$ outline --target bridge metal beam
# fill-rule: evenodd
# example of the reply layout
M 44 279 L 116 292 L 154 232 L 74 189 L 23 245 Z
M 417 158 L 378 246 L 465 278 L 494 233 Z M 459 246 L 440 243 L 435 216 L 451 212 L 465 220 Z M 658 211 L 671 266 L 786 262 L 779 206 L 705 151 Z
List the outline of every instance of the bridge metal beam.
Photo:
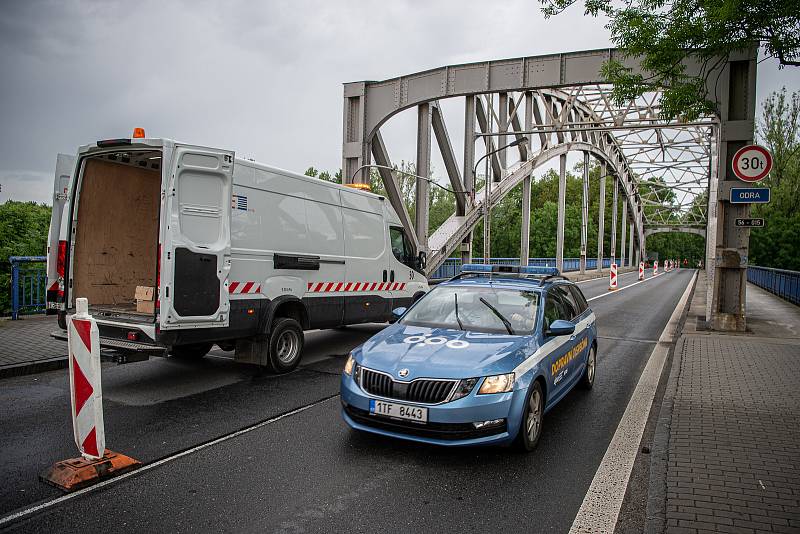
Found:
M 420 177 L 416 178 L 415 207 L 415 223 L 417 239 L 422 250 L 427 250 L 428 246 L 429 222 L 429 196 L 430 182 L 425 178 L 430 178 L 431 164 L 431 122 L 432 112 L 430 103 L 423 103 L 418 106 L 416 166 L 416 174 Z
M 557 227 L 556 250 L 556 266 L 559 271 L 563 272 L 564 247 L 565 218 L 566 204 L 566 166 L 567 154 L 561 154 L 559 160 L 559 181 L 557 211 Z
M 587 250 L 588 216 L 589 190 L 589 171 L 590 157 L 588 152 L 583 152 L 583 168 L 582 191 L 581 231 L 580 260 L 580 272 L 584 274 L 586 270 Z
M 457 213 L 463 215 L 465 211 L 467 201 L 463 182 L 458 168 L 458 164 L 453 150 L 441 110 L 437 102 L 431 103 L 431 124 L 444 164 L 455 197 Z
M 598 215 L 597 253 L 597 270 L 601 272 L 603 267 L 604 247 L 605 202 L 606 180 L 606 163 L 602 162 L 600 166 L 599 196 Z

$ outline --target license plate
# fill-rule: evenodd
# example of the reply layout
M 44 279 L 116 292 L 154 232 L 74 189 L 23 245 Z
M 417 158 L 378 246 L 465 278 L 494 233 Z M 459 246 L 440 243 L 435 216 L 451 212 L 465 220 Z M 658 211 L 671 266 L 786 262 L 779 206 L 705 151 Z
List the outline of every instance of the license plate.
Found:
M 413 406 L 372 399 L 370 401 L 370 414 L 396 418 L 420 422 L 428 422 L 428 409 L 424 407 Z

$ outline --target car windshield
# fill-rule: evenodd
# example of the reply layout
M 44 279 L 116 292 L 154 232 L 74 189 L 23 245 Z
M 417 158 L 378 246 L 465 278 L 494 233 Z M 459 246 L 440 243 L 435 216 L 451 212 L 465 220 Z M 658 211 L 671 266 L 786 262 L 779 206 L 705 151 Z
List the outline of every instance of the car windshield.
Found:
M 444 285 L 435 288 L 412 307 L 401 320 L 402 324 L 440 328 L 447 328 L 479 332 L 508 334 L 508 330 L 499 314 L 508 321 L 513 333 L 517 335 L 530 334 L 534 329 L 539 301 L 539 292 L 487 287 Z

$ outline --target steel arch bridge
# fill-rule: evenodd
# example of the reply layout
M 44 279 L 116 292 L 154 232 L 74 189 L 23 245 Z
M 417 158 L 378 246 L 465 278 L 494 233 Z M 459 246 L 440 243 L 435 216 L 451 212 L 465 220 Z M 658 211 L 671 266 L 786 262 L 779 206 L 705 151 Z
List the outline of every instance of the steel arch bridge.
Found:
M 368 183 L 372 168 L 378 169 L 389 199 L 417 250 L 428 253 L 427 275 L 457 251 L 469 262 L 473 229 L 483 217 L 486 248 L 491 230 L 487 213 L 520 183 L 523 188 L 522 230 L 520 238 L 521 261 L 527 263 L 530 222 L 530 183 L 537 168 L 557 157 L 560 169 L 556 258 L 560 269 L 563 261 L 567 155 L 571 150 L 584 153 L 581 243 L 581 271 L 586 269 L 590 158 L 594 158 L 601 166 L 599 205 L 598 237 L 604 236 L 605 180 L 611 178 L 612 194 L 611 257 L 623 259 L 626 255 L 626 232 L 629 237 L 627 258 L 644 256 L 647 235 L 667 230 L 707 234 L 707 265 L 720 255 L 720 248 L 736 248 L 739 259 L 746 256 L 747 241 L 717 229 L 718 209 L 736 210 L 722 202 L 729 147 L 753 138 L 755 51 L 713 62 L 697 62 L 690 56 L 683 60 L 687 74 L 703 74 L 710 83 L 707 89 L 717 103 L 718 113 L 693 121 L 665 120 L 660 116 L 662 91 L 654 91 L 620 106 L 611 99 L 612 86 L 599 75 L 604 62 L 613 59 L 640 73 L 639 61 L 613 48 L 446 66 L 381 81 L 352 82 L 344 84 L 343 179 L 344 183 Z M 402 201 L 396 172 L 380 129 L 400 112 L 413 108 L 417 109 L 415 216 L 413 222 Z M 455 212 L 438 228 L 430 233 L 428 207 L 433 137 L 437 143 L 456 202 Z M 457 97 L 464 100 L 464 153 L 456 156 L 439 102 Z M 732 256 L 728 264 L 718 261 L 717 269 L 740 269 L 716 273 L 719 279 L 736 274 L 742 287 L 741 262 L 734 267 Z M 476 180 L 476 143 L 487 165 L 488 180 Z M 737 314 L 732 295 L 727 303 L 714 301 L 729 314 Z M 617 202 L 621 194 L 622 220 L 617 222 Z M 597 255 L 604 256 L 603 239 L 599 237 Z M 509 140 L 526 141 L 509 148 Z M 739 289 L 739 303 L 743 302 L 743 290 Z M 618 225 L 621 236 L 617 255 Z

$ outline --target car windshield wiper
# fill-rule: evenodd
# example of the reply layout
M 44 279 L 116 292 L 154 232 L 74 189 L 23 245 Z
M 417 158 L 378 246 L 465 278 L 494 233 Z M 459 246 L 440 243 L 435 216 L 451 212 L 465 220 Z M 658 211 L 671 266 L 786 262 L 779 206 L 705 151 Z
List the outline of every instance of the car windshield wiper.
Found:
M 461 330 L 463 331 L 464 327 L 459 317 L 458 308 L 458 302 L 457 293 L 454 293 L 455 313 L 455 317 Z
M 503 323 L 506 329 L 510 335 L 515 335 L 514 330 L 513 330 L 510 322 L 492 305 L 486 300 L 481 296 L 479 300 L 487 306 Z

